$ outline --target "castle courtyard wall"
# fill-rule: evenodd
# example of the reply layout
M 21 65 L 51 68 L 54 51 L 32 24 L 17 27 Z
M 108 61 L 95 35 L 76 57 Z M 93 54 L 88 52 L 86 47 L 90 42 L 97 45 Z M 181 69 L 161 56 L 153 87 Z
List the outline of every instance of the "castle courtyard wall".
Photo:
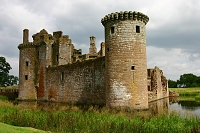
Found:
M 73 64 L 63 65 L 54 67 L 50 67 L 46 68 L 46 88 L 47 92 L 45 98 L 46 96 L 47 100 L 59 102 L 75 103 L 94 104 L 105 105 L 105 92 L 106 94 L 105 87 L 105 79 L 104 75 L 105 67 L 105 57 L 101 57 L 96 59 L 82 62 L 78 62 Z

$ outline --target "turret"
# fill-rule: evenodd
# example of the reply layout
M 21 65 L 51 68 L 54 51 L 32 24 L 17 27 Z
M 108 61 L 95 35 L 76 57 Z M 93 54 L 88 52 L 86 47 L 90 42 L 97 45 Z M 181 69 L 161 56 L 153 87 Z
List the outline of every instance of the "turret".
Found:
M 36 100 L 37 98 L 35 86 L 36 84 L 36 77 L 37 73 L 35 70 L 35 65 L 37 61 L 36 49 L 35 45 L 31 42 L 28 41 L 28 29 L 24 29 L 23 32 L 23 43 L 18 46 L 19 51 L 20 49 L 19 64 L 19 99 L 23 99 L 23 100 L 27 99 L 32 100 Z
M 97 54 L 97 51 L 95 42 L 96 38 L 93 36 L 91 36 L 90 39 L 90 43 L 89 54 L 93 55 Z
M 110 107 L 127 107 L 135 109 L 148 109 L 148 100 L 147 79 L 147 75 L 146 52 L 146 30 L 145 26 L 149 20 L 148 16 L 144 15 L 145 14 L 138 12 L 126 11 L 124 12 L 118 12 L 109 14 L 104 17 L 101 21 L 105 29 L 105 71 L 106 101 L 106 105 Z
M 29 30 L 28 29 L 24 29 L 23 32 L 23 44 L 28 44 L 29 40 L 28 41 L 29 35 Z

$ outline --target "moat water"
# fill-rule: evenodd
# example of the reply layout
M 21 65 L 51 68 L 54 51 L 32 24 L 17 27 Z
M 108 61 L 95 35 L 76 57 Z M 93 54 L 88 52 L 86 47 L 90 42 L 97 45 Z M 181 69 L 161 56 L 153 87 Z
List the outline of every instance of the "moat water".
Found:
M 185 115 L 192 115 L 196 116 L 195 115 L 199 117 L 200 119 L 200 101 L 195 101 L 195 99 L 194 98 L 190 98 L 184 97 L 186 98 L 179 97 L 177 100 L 177 101 L 171 103 L 169 107 L 169 112 L 171 113 L 173 111 L 179 112 L 180 114 Z
M 176 113 L 179 114 L 184 117 L 185 116 L 196 116 L 200 118 L 200 102 L 195 101 L 195 99 L 193 98 L 186 98 L 175 97 L 171 98 L 167 98 L 159 100 L 152 102 L 149 103 L 149 108 L 148 112 L 146 111 L 143 113 L 149 113 L 155 115 L 159 114 L 166 113 L 166 110 L 168 114 L 172 113 Z M 60 103 L 42 102 L 34 102 L 32 101 L 28 102 L 22 101 L 17 104 L 25 105 L 27 108 L 27 106 L 45 108 L 61 108 L 64 106 L 70 106 L 64 103 Z

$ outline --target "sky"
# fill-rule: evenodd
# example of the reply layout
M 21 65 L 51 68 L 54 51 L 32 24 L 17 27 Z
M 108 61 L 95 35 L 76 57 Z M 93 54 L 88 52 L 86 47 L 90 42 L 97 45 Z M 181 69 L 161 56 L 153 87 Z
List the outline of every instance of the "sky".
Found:
M 105 41 L 104 36 L 104 28 L 100 20 L 106 15 L 111 13 L 123 11 L 134 11 L 141 12 L 147 15 L 150 19 L 146 26 L 147 64 L 148 69 L 157 66 L 162 70 L 167 79 L 176 80 L 180 78 L 180 75 L 187 73 L 192 73 L 200 77 L 200 1 L 196 0 L 47 0 L 49 1 L 43 0 L 0 0 L 0 56 L 4 56 L 13 69 L 9 73 L 18 77 L 19 61 L 19 54 L 18 45 L 22 43 L 23 36 L 23 29 L 29 29 L 29 41 L 32 42 L 32 35 L 45 28 L 49 34 L 53 34 L 54 31 L 63 31 L 63 35 L 69 35 L 76 49 L 82 49 L 83 53 L 89 53 L 89 36 L 96 36 L 96 45 L 99 51 L 100 43 Z

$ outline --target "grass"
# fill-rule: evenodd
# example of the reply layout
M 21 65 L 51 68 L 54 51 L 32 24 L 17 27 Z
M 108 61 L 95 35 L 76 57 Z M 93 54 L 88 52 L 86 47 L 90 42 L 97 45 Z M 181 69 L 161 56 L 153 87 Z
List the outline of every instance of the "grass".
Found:
M 194 97 L 200 94 L 200 87 L 196 87 L 192 88 L 169 88 L 169 90 L 178 92 L 179 94 L 179 96 L 190 96 Z
M 48 133 L 48 132 L 32 128 L 28 127 L 18 127 L 2 123 L 0 123 L 0 132 L 4 131 L 2 132 L 5 133 Z
M 195 95 L 195 100 L 199 102 L 200 102 L 200 94 L 196 96 Z
M 157 116 L 148 116 L 144 114 L 140 115 L 136 115 L 136 111 L 131 111 L 128 113 L 124 110 L 113 110 L 106 108 L 99 109 L 98 107 L 92 107 L 81 109 L 75 106 L 70 107 L 68 106 L 60 108 L 39 108 L 22 106 L 20 105 L 16 106 L 9 102 L 0 100 L 0 122 L 6 123 L 11 125 L 25 127 L 31 127 L 43 130 L 63 133 L 67 132 L 88 133 L 105 133 L 103 132 L 110 133 L 126 133 L 137 132 L 144 133 L 149 132 L 147 133 L 168 132 L 177 133 L 181 132 L 183 133 L 188 132 L 192 132 L 196 133 L 196 132 L 200 131 L 200 119 L 196 117 L 181 117 L 177 112 L 173 112 L 169 115 L 165 114 Z
M 9 99 L 5 96 L 0 95 L 0 100 L 7 100 Z

